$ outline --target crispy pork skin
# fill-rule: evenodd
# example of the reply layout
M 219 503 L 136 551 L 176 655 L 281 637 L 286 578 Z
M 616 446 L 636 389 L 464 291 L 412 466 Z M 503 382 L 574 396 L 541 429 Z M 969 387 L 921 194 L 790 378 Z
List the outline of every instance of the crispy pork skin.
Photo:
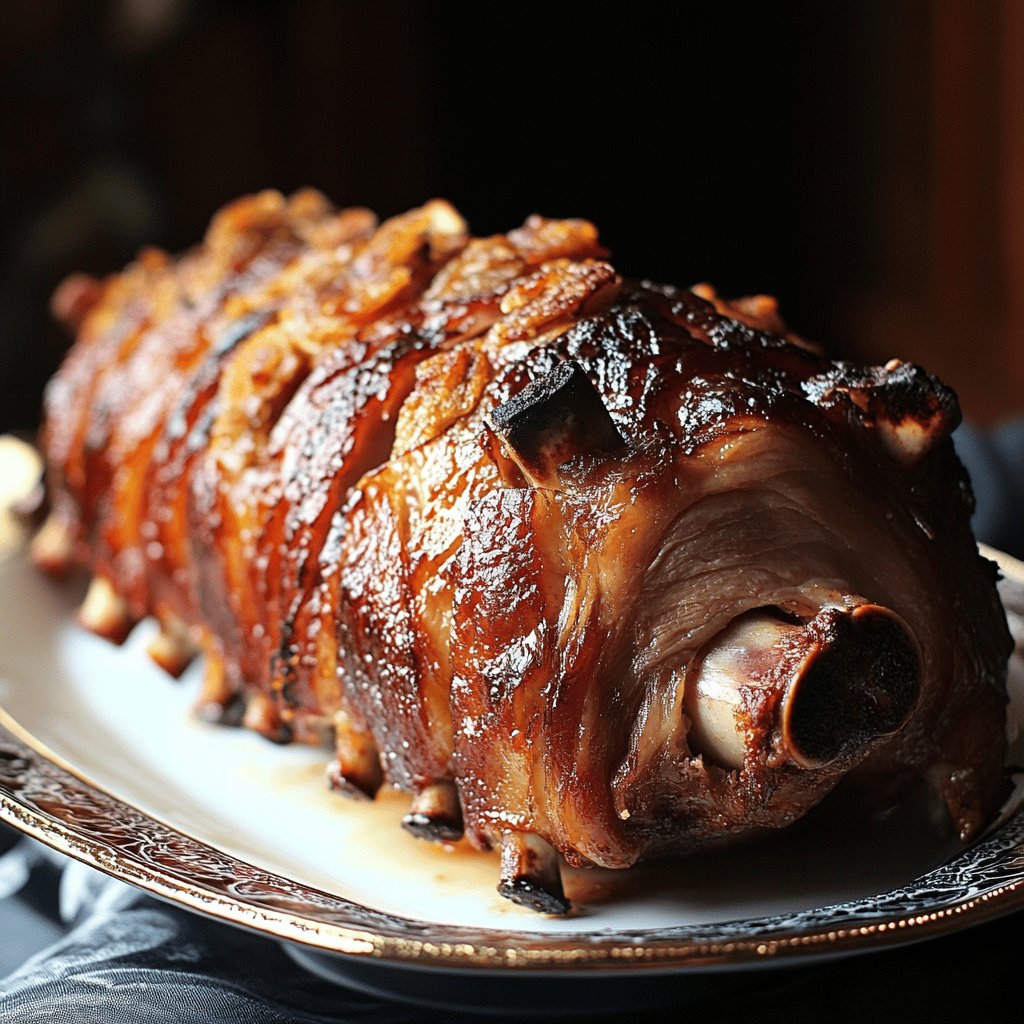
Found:
M 55 574 L 83 564 L 94 573 L 80 621 L 116 641 L 148 613 L 161 623 L 152 657 L 175 675 L 202 651 L 207 671 L 199 710 L 210 719 L 244 723 L 278 742 L 332 740 L 331 786 L 363 799 L 390 783 L 413 797 L 404 827 L 424 838 L 501 849 L 500 892 L 543 913 L 566 912 L 559 863 L 624 868 L 641 859 L 726 843 L 790 824 L 845 778 L 927 778 L 965 839 L 978 833 L 1004 794 L 1005 672 L 1010 643 L 991 565 L 979 557 L 969 526 L 971 490 L 949 440 L 959 416 L 954 394 L 922 369 L 895 360 L 880 368 L 834 362 L 785 328 L 772 298 L 723 299 L 707 284 L 688 290 L 621 279 L 586 221 L 533 218 L 507 234 L 474 240 L 456 210 L 440 200 L 381 223 L 364 209 L 338 210 L 309 190 L 288 198 L 268 191 L 219 212 L 202 244 L 177 259 L 152 250 L 106 282 L 76 276 L 59 290 L 53 306 L 78 339 L 47 393 L 44 435 L 52 513 L 33 546 L 37 564 Z

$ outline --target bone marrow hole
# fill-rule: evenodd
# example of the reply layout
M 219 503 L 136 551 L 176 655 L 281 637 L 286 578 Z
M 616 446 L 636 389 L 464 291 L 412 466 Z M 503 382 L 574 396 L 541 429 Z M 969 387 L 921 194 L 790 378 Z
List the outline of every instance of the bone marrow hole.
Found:
M 820 641 L 814 645 L 795 677 L 783 709 L 783 736 L 793 760 L 806 767 L 815 767 L 855 753 L 874 738 L 894 733 L 905 723 L 919 696 L 920 666 L 917 649 L 898 619 L 885 609 L 870 605 L 858 608 L 851 614 L 837 613 L 825 624 Z
M 683 708 L 689 722 L 688 742 L 692 752 L 721 767 L 740 769 L 754 745 L 761 744 L 767 757 L 772 735 L 779 737 L 787 762 L 806 770 L 867 754 L 875 740 L 894 733 L 904 724 L 917 702 L 920 685 L 920 660 L 917 647 L 901 618 L 887 608 L 850 599 L 850 606 L 824 607 L 811 620 L 799 621 L 770 607 L 740 615 L 703 650 L 686 678 Z M 776 694 L 772 722 L 752 729 L 747 710 L 758 693 Z

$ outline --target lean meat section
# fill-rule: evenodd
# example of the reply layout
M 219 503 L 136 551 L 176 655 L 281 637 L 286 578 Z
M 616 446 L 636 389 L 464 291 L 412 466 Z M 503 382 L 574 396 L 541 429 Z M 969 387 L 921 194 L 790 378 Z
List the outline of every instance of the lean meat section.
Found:
M 566 911 L 559 861 L 623 868 L 650 856 L 682 853 L 790 824 L 846 777 L 924 776 L 943 797 L 957 831 L 969 838 L 987 821 L 1003 793 L 1005 670 L 1010 644 L 991 565 L 979 557 L 969 528 L 970 488 L 949 440 L 959 416 L 953 393 L 919 368 L 895 360 L 880 368 L 833 362 L 785 329 L 769 297 L 725 301 L 706 285 L 688 291 L 619 277 L 586 221 L 533 218 L 508 234 L 475 240 L 454 208 L 439 200 L 379 224 L 367 210 L 337 210 L 310 190 L 287 198 L 271 192 L 240 200 L 217 214 L 202 244 L 178 258 L 147 251 L 120 276 L 66 281 L 53 302 L 78 339 L 47 393 L 44 436 L 51 514 L 33 545 L 36 564 L 55 573 L 86 564 L 94 575 L 80 620 L 115 641 L 149 613 L 162 627 L 151 654 L 173 674 L 204 653 L 203 715 L 249 726 L 278 741 L 332 741 L 331 785 L 364 798 L 388 783 L 413 795 L 405 827 L 425 837 L 502 848 L 501 892 L 542 912 Z

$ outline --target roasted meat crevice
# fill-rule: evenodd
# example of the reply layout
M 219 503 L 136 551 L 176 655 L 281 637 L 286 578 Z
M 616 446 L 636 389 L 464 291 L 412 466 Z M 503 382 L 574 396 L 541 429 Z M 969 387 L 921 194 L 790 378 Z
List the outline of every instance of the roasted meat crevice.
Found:
M 729 842 L 795 821 L 844 778 L 924 776 L 938 789 L 961 836 L 976 835 L 1002 797 L 1005 669 L 1010 643 L 990 564 L 979 558 L 968 524 L 973 499 L 949 438 L 959 418 L 954 394 L 919 368 L 895 360 L 880 368 L 832 362 L 786 329 L 770 297 L 726 301 L 705 284 L 690 290 L 620 279 L 587 222 L 532 219 L 508 234 L 473 240 L 457 211 L 439 200 L 380 224 L 365 210 L 337 211 L 317 192 L 244 198 L 217 215 L 202 245 L 176 259 L 152 250 L 110 280 L 72 279 L 53 301 L 78 340 L 47 393 L 44 433 L 52 514 L 33 545 L 37 564 L 53 573 L 86 564 L 95 575 L 80 620 L 116 641 L 148 613 L 161 623 L 152 657 L 174 675 L 205 654 L 204 717 L 245 724 L 277 741 L 334 742 L 330 785 L 365 800 L 387 783 L 412 794 L 404 827 L 428 839 L 501 849 L 500 892 L 546 914 L 567 911 L 559 863 L 613 867 Z

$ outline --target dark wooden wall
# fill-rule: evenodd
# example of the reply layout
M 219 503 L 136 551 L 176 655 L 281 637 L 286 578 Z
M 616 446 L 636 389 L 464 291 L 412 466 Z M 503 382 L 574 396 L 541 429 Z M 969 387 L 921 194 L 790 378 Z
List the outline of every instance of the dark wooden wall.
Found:
M 983 420 L 1024 410 L 1024 4 L 1018 0 L 937 0 L 931 3 L 895 3 L 881 9 L 878 24 L 879 75 L 873 108 L 880 152 L 864 207 L 877 222 L 878 267 L 863 294 L 850 295 L 849 341 L 864 355 L 878 359 L 891 349 L 924 364 L 955 385 L 969 414 Z M 904 61 L 909 54 L 915 73 L 908 76 Z
M 844 355 L 912 358 L 934 368 L 960 390 L 970 416 L 990 420 L 1024 404 L 1024 0 L 807 0 L 766 4 L 629 4 L 608 16 L 587 5 L 308 0 L 301 2 L 13 0 L 0 6 L 0 429 L 34 426 L 41 387 L 59 357 L 62 341 L 45 316 L 47 294 L 73 268 L 102 273 L 123 265 L 143 242 L 178 249 L 196 241 L 216 206 L 247 190 L 315 184 L 341 203 L 365 203 L 388 215 L 436 194 L 453 199 L 480 233 L 507 228 L 533 211 L 594 218 L 622 270 L 684 284 L 706 278 L 728 292 L 773 291 L 796 329 Z

